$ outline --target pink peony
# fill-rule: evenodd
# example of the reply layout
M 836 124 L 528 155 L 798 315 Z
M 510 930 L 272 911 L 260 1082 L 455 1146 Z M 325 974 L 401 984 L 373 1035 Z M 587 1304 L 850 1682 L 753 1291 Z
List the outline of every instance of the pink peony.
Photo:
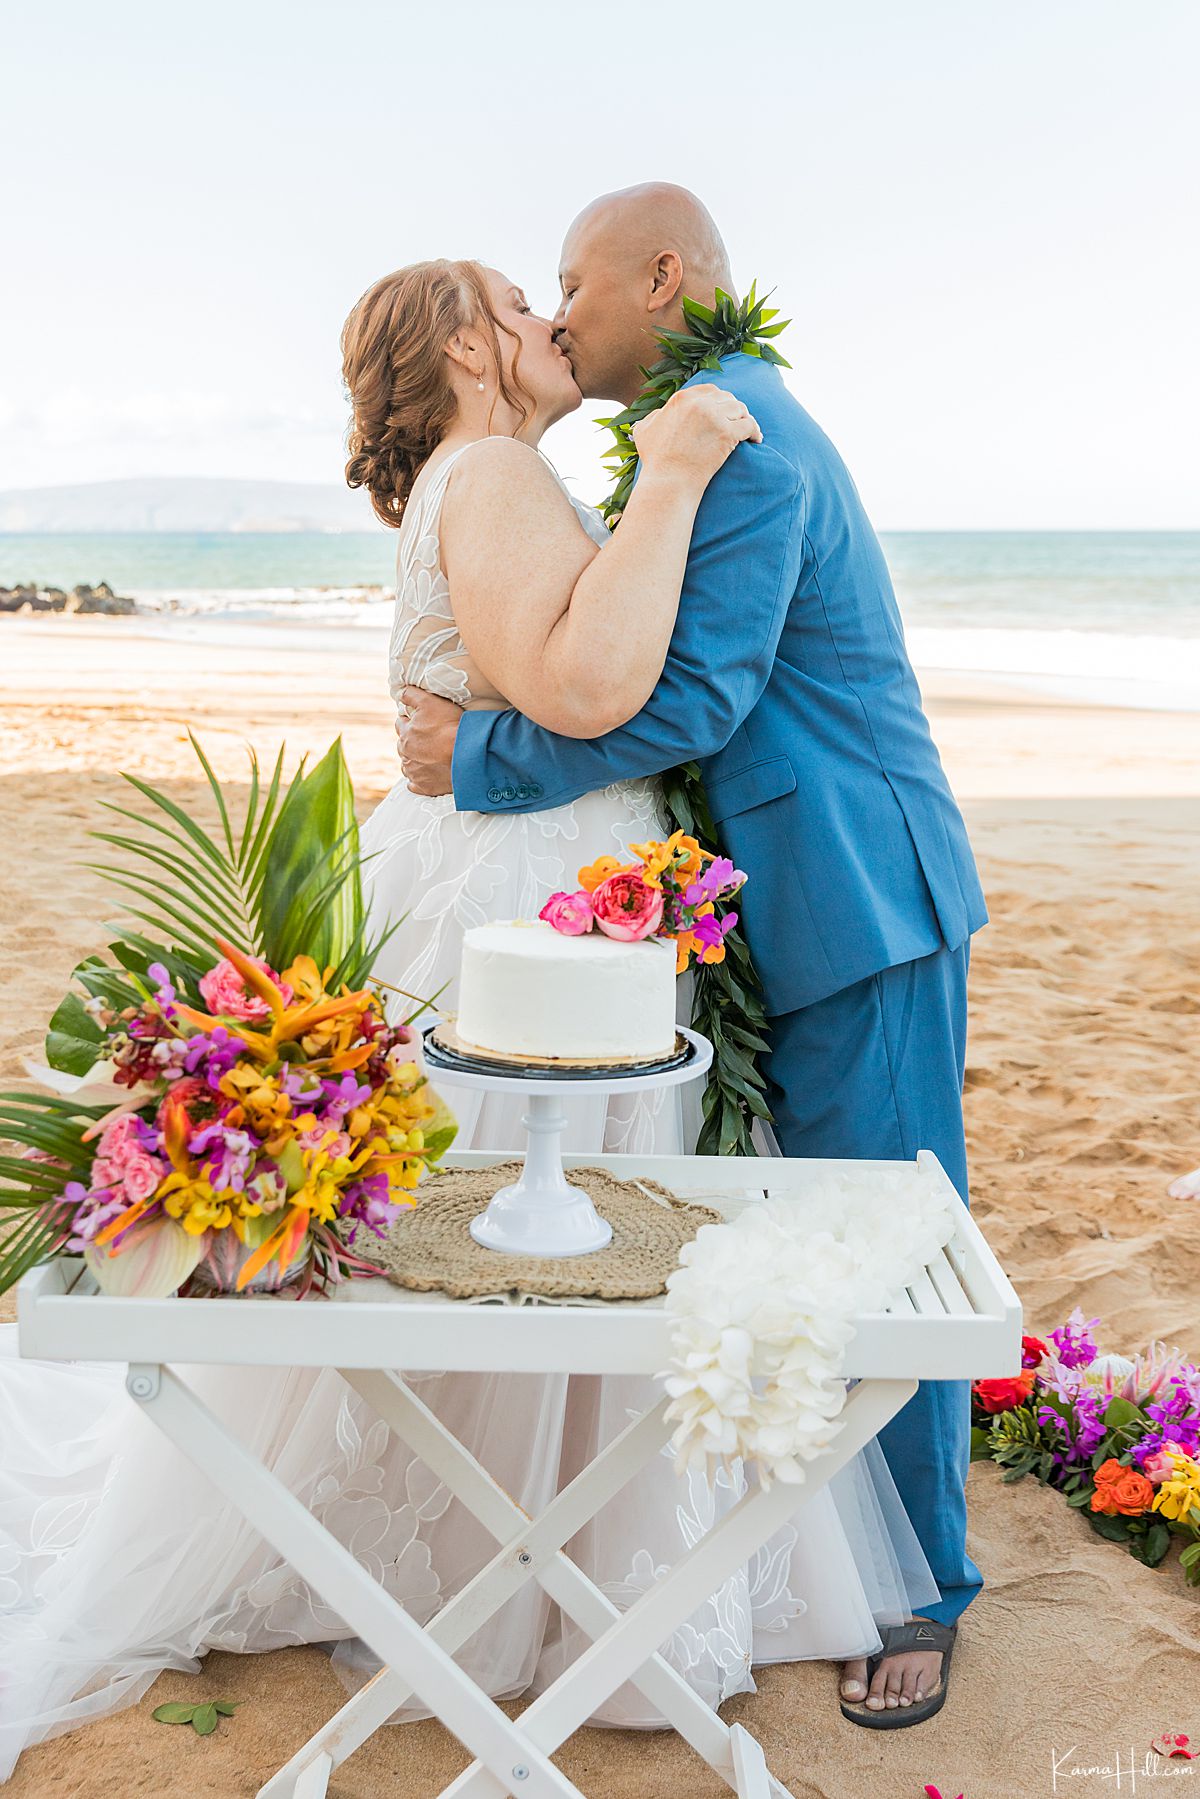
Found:
M 102 1131 L 98 1148 L 98 1159 L 102 1159 L 113 1174 L 119 1174 L 131 1157 L 144 1153 L 140 1134 L 141 1128 L 140 1120 L 132 1113 L 122 1113 L 111 1121 Z
M 200 992 L 211 1015 L 255 1023 L 265 1022 L 270 1015 L 270 1009 L 265 1000 L 247 991 L 243 977 L 228 959 L 222 959 L 199 982 Z M 284 1004 L 290 1004 L 293 991 L 272 971 L 263 959 L 255 962 L 280 989 Z
M 144 1152 L 139 1152 L 128 1161 L 123 1172 L 123 1185 L 126 1196 L 132 1203 L 143 1203 L 151 1198 L 165 1175 L 166 1169 L 156 1158 Z
M 599 929 L 610 937 L 622 941 L 638 941 L 653 935 L 662 923 L 664 902 L 661 890 L 650 886 L 636 873 L 623 872 L 612 875 L 600 883 L 590 897 Z
M 582 889 L 572 893 L 562 891 L 554 893 L 539 913 L 539 918 L 551 924 L 555 930 L 567 935 L 581 935 L 592 930 L 596 920 L 591 895 Z

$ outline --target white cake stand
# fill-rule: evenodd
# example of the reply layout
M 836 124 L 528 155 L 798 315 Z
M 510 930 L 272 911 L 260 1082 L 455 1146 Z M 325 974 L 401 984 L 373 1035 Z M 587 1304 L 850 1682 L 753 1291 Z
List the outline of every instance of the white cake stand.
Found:
M 553 1073 L 542 1067 L 525 1070 L 509 1065 L 486 1071 L 458 1066 L 456 1057 L 430 1041 L 435 1025 L 424 1032 L 425 1058 L 432 1078 L 442 1084 L 525 1095 L 530 1103 L 522 1121 L 527 1131 L 527 1144 L 520 1179 L 495 1194 L 486 1210 L 472 1221 L 469 1232 L 480 1245 L 503 1253 L 561 1258 L 593 1253 L 611 1242 L 612 1227 L 598 1215 L 587 1192 L 568 1182 L 563 1169 L 561 1135 L 567 1123 L 558 1100 L 565 1093 L 638 1092 L 690 1082 L 704 1075 L 712 1061 L 712 1044 L 693 1030 L 679 1030 L 691 1053 L 674 1067 Z

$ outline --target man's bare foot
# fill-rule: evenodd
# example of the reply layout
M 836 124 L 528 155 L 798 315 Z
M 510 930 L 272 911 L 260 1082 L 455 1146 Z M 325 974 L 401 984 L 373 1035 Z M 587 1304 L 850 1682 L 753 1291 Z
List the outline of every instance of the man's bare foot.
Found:
M 888 1656 L 879 1666 L 868 1691 L 867 1682 L 867 1663 L 865 1658 L 846 1662 L 843 1666 L 839 1692 L 842 1699 L 851 1704 L 865 1704 L 869 1710 L 890 1709 L 920 1703 L 929 1692 L 936 1689 L 941 1673 L 942 1653 L 935 1650 L 930 1652 L 908 1651 Z M 930 1622 L 915 1614 L 913 1623 Z

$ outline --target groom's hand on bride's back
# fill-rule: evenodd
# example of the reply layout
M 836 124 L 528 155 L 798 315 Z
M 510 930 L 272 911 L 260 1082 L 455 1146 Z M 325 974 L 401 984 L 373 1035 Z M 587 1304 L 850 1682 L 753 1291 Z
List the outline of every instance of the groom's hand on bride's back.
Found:
M 407 785 L 416 794 L 427 797 L 441 796 L 453 792 L 452 767 L 455 738 L 462 710 L 455 704 L 421 689 L 409 686 L 403 690 L 401 702 L 405 712 L 397 718 L 396 733 L 402 772 Z

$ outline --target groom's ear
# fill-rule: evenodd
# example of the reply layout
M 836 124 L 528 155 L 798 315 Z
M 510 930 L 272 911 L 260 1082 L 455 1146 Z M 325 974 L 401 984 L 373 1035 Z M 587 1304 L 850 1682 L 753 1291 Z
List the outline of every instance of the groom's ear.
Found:
M 651 283 L 647 302 L 648 310 L 655 312 L 663 310 L 675 301 L 681 290 L 683 279 L 683 264 L 678 254 L 670 249 L 660 253 L 654 260 L 651 270 Z

